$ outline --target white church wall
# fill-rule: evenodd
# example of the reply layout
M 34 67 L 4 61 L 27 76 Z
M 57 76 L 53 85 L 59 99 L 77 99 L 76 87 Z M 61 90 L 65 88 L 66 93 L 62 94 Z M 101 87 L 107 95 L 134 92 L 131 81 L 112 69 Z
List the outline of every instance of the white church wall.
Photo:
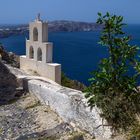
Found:
M 61 65 L 56 63 L 45 63 L 38 61 L 33 60 L 35 59 L 29 59 L 25 57 L 27 56 L 21 56 L 20 59 L 20 68 L 26 71 L 32 71 L 39 74 L 39 75 L 50 79 L 56 82 L 57 83 L 61 84 Z

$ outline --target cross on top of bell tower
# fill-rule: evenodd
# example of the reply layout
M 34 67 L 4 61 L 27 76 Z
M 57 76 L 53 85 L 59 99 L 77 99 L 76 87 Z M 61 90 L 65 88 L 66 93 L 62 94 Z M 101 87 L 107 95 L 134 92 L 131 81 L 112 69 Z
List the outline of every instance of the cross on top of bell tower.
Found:
M 41 14 L 39 12 L 37 15 L 36 21 L 41 21 Z

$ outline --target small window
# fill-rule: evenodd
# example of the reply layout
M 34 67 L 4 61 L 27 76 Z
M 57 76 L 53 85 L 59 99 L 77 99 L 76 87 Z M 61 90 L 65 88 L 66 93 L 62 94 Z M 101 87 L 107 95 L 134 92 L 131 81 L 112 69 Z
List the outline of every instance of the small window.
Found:
M 32 46 L 31 46 L 29 50 L 29 58 L 32 59 L 34 58 L 34 50 Z
M 37 55 L 37 59 L 38 61 L 42 61 L 42 52 L 41 48 L 38 48 Z
M 38 30 L 39 29 L 35 28 L 33 30 L 33 39 L 34 41 L 38 41 Z

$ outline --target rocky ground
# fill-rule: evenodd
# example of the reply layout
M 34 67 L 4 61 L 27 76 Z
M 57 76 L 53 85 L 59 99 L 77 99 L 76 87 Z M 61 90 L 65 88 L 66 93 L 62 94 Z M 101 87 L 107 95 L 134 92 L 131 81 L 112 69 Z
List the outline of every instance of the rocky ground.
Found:
M 62 119 L 46 105 L 42 105 L 39 101 L 34 95 L 30 94 L 27 94 L 22 96 L 18 99 L 9 101 L 8 104 L 2 105 L 0 107 L 0 140 L 84 140 L 93 139 L 87 134 L 85 135 L 84 133 L 66 123 L 64 123 Z

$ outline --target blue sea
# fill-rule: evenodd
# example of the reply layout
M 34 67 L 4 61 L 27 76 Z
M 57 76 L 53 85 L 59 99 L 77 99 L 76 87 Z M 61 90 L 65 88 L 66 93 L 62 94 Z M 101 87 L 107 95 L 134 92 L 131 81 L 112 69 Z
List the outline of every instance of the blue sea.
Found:
M 91 32 L 63 32 L 49 33 L 49 41 L 54 43 L 54 52 L 53 61 L 62 64 L 62 69 L 66 75 L 72 79 L 77 80 L 87 85 L 89 85 L 88 80 L 91 76 L 90 74 L 92 71 L 97 69 L 99 63 L 101 58 L 107 57 L 108 55 L 106 48 L 98 44 L 100 35 L 100 31 L 95 31 Z M 28 35 L 19 35 L 17 36 L 13 36 L 6 38 L 0 39 L 0 41 L 4 46 L 7 51 L 10 51 L 15 53 L 18 55 L 24 55 L 25 53 L 25 39 L 28 38 Z M 132 39 L 131 44 L 140 46 L 140 25 L 129 25 L 129 26 L 124 29 L 126 30 L 127 34 L 132 36 Z

